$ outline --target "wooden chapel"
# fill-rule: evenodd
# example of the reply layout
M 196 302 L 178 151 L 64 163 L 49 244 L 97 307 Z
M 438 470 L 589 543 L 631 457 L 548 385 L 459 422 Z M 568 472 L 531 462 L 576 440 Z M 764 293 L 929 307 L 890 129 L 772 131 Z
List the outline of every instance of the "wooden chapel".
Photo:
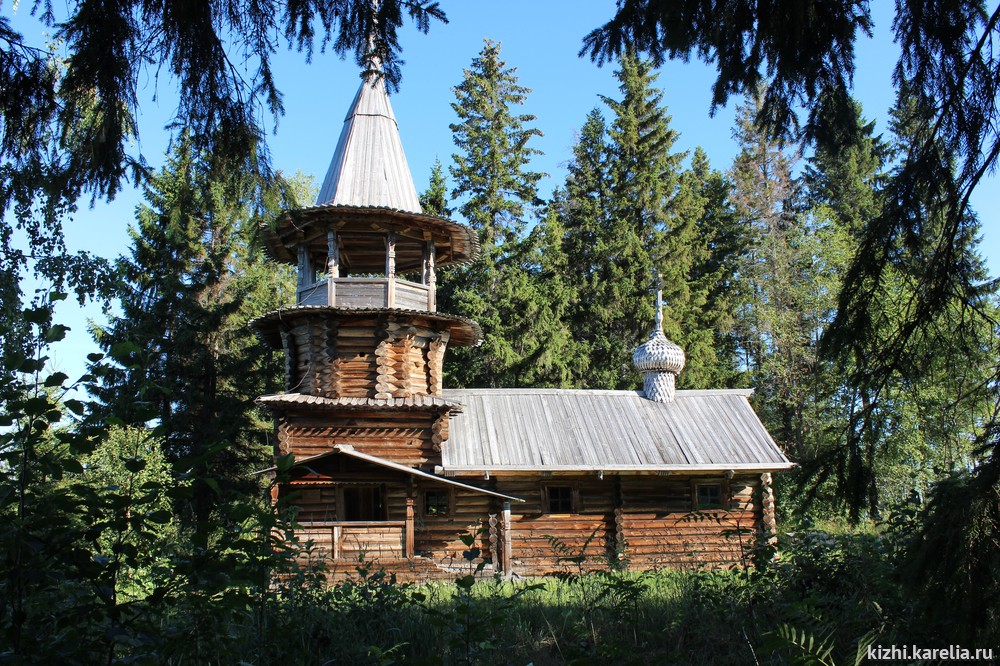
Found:
M 315 206 L 285 212 L 267 231 L 267 250 L 274 259 L 298 266 L 297 303 L 251 322 L 261 339 L 285 354 L 285 392 L 257 399 L 274 414 L 278 455 L 294 454 L 292 477 L 277 492 L 295 495 L 301 536 L 313 539 L 334 577 L 352 573 L 361 557 L 406 579 L 449 578 L 463 565 L 461 535 L 475 533 L 492 572 L 538 576 L 565 568 L 567 553 L 585 555 L 584 567 L 718 566 L 741 559 L 755 540 L 775 533 L 771 473 L 791 466 L 754 413 L 746 391 L 676 391 L 673 381 L 684 365 L 684 352 L 664 337 L 659 315 L 649 340 L 634 353 L 635 365 L 646 377 L 643 391 L 594 391 L 542 389 L 443 389 L 442 372 L 447 345 L 477 345 L 482 335 L 475 321 L 436 311 L 436 270 L 475 259 L 479 249 L 475 232 L 456 222 L 422 213 L 384 83 L 378 75 L 368 75 L 355 96 Z

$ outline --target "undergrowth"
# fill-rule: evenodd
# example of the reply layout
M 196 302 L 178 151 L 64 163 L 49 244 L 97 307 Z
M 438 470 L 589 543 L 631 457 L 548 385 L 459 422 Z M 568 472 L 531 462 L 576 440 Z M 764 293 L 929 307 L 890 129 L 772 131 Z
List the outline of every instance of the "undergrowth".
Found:
M 600 571 L 534 580 L 480 577 L 483 567 L 470 559 L 470 571 L 459 574 L 455 583 L 399 584 L 390 575 L 361 563 L 351 579 L 332 586 L 316 585 L 283 589 L 272 599 L 264 648 L 233 650 L 224 661 L 260 664 L 561 664 L 770 664 L 803 663 L 853 664 L 870 644 L 947 644 L 931 627 L 918 626 L 909 604 L 895 584 L 886 537 L 875 534 L 835 535 L 823 531 L 784 535 L 780 555 L 766 568 L 715 570 Z M 231 615 L 229 632 L 248 637 L 255 627 Z

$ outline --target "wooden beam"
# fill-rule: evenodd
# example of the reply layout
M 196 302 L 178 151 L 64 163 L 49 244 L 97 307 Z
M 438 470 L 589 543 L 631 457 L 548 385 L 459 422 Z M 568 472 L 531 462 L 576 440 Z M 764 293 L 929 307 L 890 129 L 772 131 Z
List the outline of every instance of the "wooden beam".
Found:
M 502 509 L 503 521 L 502 525 L 503 535 L 503 549 L 502 560 L 504 568 L 504 574 L 505 578 L 510 578 L 513 574 L 512 547 L 512 541 L 511 504 L 509 500 L 504 500 L 502 504 Z
M 404 554 L 407 559 L 414 557 L 414 499 L 411 495 L 406 498 L 405 538 L 405 545 Z

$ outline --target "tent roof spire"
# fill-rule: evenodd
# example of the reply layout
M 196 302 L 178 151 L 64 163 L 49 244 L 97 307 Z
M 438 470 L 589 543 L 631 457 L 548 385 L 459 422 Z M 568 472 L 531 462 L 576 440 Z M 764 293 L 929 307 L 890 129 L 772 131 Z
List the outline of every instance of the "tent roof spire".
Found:
M 379 62 L 373 58 L 346 117 L 334 155 L 316 201 L 316 205 L 340 205 L 366 207 L 381 207 L 416 213 L 422 212 L 419 200 L 407 162 Z

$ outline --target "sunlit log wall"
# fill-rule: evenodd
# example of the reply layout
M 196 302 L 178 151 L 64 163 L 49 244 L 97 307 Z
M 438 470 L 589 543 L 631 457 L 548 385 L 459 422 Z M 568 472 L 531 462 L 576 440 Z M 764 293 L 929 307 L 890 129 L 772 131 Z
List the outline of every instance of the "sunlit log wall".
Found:
M 758 536 L 762 521 L 761 482 L 759 475 L 727 477 L 685 476 L 615 476 L 501 477 L 482 484 L 500 492 L 522 497 L 525 503 L 513 503 L 509 529 L 510 559 L 505 562 L 502 506 L 498 498 L 461 489 L 448 489 L 451 504 L 443 515 L 425 515 L 424 492 L 444 489 L 439 483 L 401 479 L 390 471 L 359 474 L 358 468 L 344 469 L 342 478 L 334 471 L 311 481 L 298 481 L 286 488 L 299 492 L 301 535 L 316 542 L 315 555 L 325 558 L 334 578 L 352 574 L 361 556 L 369 563 L 390 570 L 405 580 L 449 579 L 467 568 L 461 534 L 477 534 L 476 546 L 501 569 L 525 576 L 623 567 L 630 569 L 720 567 L 742 562 Z M 336 484 L 382 484 L 387 502 L 384 522 L 346 524 L 338 521 Z M 553 485 L 573 488 L 574 512 L 557 514 L 546 511 L 546 488 Z M 722 487 L 724 502 L 719 508 L 695 509 L 695 484 L 716 482 Z M 413 509 L 413 557 L 405 557 L 407 497 L 411 498 Z
M 427 319 L 396 317 L 389 315 L 353 320 L 347 325 L 332 317 L 317 316 L 302 316 L 280 333 L 286 360 L 286 386 L 288 391 L 324 397 L 364 397 L 371 398 L 408 397 L 418 395 L 441 395 L 443 356 L 450 334 L 445 324 Z
M 527 499 L 526 504 L 515 504 L 511 530 L 513 570 L 520 575 L 537 575 L 560 571 L 600 569 L 615 565 L 637 570 L 664 567 L 723 566 L 741 561 L 753 543 L 762 518 L 759 497 L 759 476 L 711 477 L 606 476 L 603 480 L 590 476 L 570 477 L 504 479 L 496 485 L 498 490 Z M 544 488 L 548 485 L 573 488 L 575 513 L 553 514 L 544 510 Z M 721 507 L 697 510 L 694 505 L 695 483 L 717 482 L 723 489 L 724 503 Z
M 440 446 L 448 435 L 448 416 L 446 411 L 399 410 L 363 411 L 359 410 L 337 414 L 319 413 L 295 415 L 283 414 L 277 418 L 278 455 L 284 455 L 294 451 L 297 459 L 329 452 L 334 444 L 354 446 L 359 451 L 412 467 L 428 470 L 440 463 Z

